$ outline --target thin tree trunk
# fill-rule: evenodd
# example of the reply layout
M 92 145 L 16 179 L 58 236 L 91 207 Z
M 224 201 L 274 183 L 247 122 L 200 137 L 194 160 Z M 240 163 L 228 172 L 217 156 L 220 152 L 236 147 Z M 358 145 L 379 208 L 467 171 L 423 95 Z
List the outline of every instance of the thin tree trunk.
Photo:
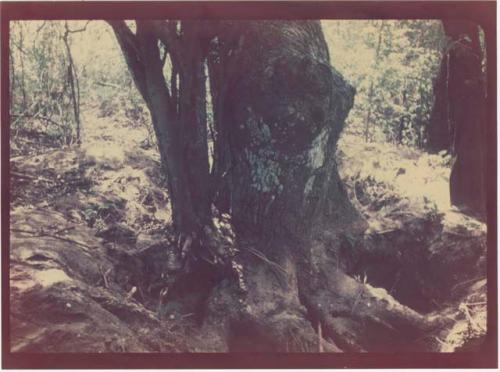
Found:
M 365 143 L 369 141 L 369 137 L 370 125 L 372 109 L 372 104 L 374 92 L 374 84 L 373 79 L 370 84 L 370 87 L 368 95 L 368 111 L 365 120 L 365 131 L 364 135 L 365 139 Z M 383 23 L 381 20 L 381 25 L 379 30 L 379 34 L 376 51 L 375 62 L 375 66 L 374 71 L 378 68 L 380 57 L 380 51 L 382 39 Z
M 63 39 L 67 54 L 68 60 L 68 78 L 70 86 L 71 92 L 71 96 L 73 107 L 74 115 L 76 126 L 76 135 L 77 143 L 80 144 L 81 142 L 81 124 L 80 117 L 79 86 L 77 74 L 74 64 L 68 37 L 69 37 L 69 30 L 67 22 L 65 22 L 65 32 L 63 36 Z
M 24 60 L 21 55 L 20 59 L 21 67 L 21 81 L 22 103 L 22 111 L 26 110 L 28 104 L 27 101 L 27 97 L 25 83 L 25 75 Z M 20 50 L 24 50 L 24 44 L 23 46 L 24 38 L 23 31 L 22 22 L 18 22 L 19 28 L 19 48 Z
M 397 144 L 400 145 L 403 143 L 405 125 L 407 124 L 408 120 L 408 115 L 406 114 L 402 114 L 400 118 L 400 121 L 398 131 Z M 405 107 L 407 99 L 406 83 L 405 79 L 403 83 L 402 94 L 402 106 Z
M 205 225 L 210 223 L 210 205 L 208 200 L 208 162 L 208 153 L 206 139 L 205 82 L 203 67 L 204 56 L 197 41 L 200 36 L 196 24 L 190 24 L 183 28 L 183 37 L 186 37 L 186 50 L 182 49 L 176 31 L 171 29 L 172 24 L 167 24 L 165 28 L 158 29 L 156 21 L 137 21 L 137 34 L 133 34 L 122 21 L 109 21 L 114 30 L 135 83 L 150 111 L 162 162 L 167 176 L 174 225 L 178 232 L 191 242 L 195 241 L 194 236 L 199 236 Z M 159 39 L 166 38 L 173 67 L 170 93 L 163 74 L 163 66 L 158 46 Z
M 17 82 L 15 64 L 14 49 L 11 43 L 10 45 L 9 56 L 9 71 L 10 75 L 9 84 L 9 105 L 10 103 L 9 111 L 12 116 L 14 114 L 15 100 L 14 92 L 16 91 L 16 84 Z M 14 36 L 12 32 L 13 30 L 11 27 L 11 40 Z

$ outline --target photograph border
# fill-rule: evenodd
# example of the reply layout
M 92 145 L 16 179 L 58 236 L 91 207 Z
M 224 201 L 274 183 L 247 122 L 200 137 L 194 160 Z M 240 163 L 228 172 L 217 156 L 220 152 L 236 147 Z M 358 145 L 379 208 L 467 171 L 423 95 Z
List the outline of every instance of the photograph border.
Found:
M 55 2 L 0 2 L 1 32 L 1 183 L 2 301 L 2 367 L 10 369 L 87 368 L 430 368 L 494 368 L 498 367 L 497 298 L 497 157 L 497 140 L 496 116 L 497 110 L 496 1 L 332 1 L 254 2 L 121 2 L 117 1 L 97 2 Z M 17 20 L 158 19 L 161 14 L 163 19 L 410 19 L 452 19 L 469 20 L 479 24 L 485 33 L 488 67 L 487 90 L 488 99 L 487 154 L 487 222 L 487 294 L 488 310 L 485 342 L 479 352 L 447 353 L 274 353 L 135 353 L 95 354 L 73 353 L 11 353 L 10 348 L 9 308 L 10 300 L 9 282 L 10 172 L 9 156 L 10 152 L 9 113 L 9 21 Z

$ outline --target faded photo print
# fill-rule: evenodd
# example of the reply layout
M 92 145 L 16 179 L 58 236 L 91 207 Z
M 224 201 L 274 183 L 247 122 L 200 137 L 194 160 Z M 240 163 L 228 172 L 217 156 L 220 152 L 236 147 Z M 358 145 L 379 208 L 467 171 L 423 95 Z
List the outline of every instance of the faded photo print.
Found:
M 485 31 L 476 23 L 457 20 L 115 20 L 14 20 L 9 21 L 10 199 L 9 329 L 11 353 L 218 353 L 249 352 L 272 353 L 415 352 L 456 353 L 480 351 L 487 334 L 487 125 L 487 86 L 489 71 Z

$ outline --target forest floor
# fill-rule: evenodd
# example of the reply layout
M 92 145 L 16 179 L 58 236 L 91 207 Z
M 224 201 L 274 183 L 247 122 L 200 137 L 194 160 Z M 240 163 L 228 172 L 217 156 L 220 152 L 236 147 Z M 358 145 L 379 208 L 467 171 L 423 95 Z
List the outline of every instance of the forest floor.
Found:
M 164 298 L 162 290 L 179 265 L 176 249 L 176 238 L 170 228 L 171 219 L 165 181 L 161 173 L 158 153 L 148 139 L 149 134 L 145 126 L 136 125 L 120 116 L 100 117 L 97 107 L 84 110 L 82 144 L 57 148 L 40 137 L 19 137 L 11 159 L 11 208 L 10 285 L 11 351 L 16 352 L 120 352 L 215 351 L 198 331 L 196 317 L 178 303 Z M 358 280 L 385 289 L 398 300 L 422 313 L 447 315 L 454 320 L 453 325 L 431 340 L 435 351 L 469 350 L 480 345 L 486 331 L 486 225 L 450 207 L 448 200 L 449 156 L 429 155 L 414 149 L 389 144 L 367 143 L 353 136 L 345 135 L 338 144 L 339 169 L 352 201 L 370 224 L 361 243 L 355 243 L 344 250 L 342 262 L 347 272 Z

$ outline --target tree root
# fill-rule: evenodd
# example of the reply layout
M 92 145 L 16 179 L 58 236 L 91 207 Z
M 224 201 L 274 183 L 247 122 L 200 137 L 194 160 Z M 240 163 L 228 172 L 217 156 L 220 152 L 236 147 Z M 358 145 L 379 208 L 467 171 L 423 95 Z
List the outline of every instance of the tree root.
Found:
M 399 303 L 385 289 L 375 288 L 366 283 L 360 283 L 338 269 L 322 270 L 312 273 L 290 259 L 273 259 L 285 272 L 278 271 L 272 266 L 243 248 L 239 258 L 244 264 L 244 276 L 248 291 L 242 293 L 235 281 L 225 280 L 216 287 L 208 298 L 205 321 L 202 329 L 219 342 L 222 349 L 226 351 L 267 352 L 282 352 L 401 351 L 435 351 L 433 345 L 424 342 L 423 335 L 432 336 L 451 323 L 448 318 L 425 316 Z M 217 329 L 218 337 L 212 336 Z
M 283 273 L 279 279 L 274 267 L 246 250 L 238 258 L 245 263 L 243 273 L 247 290 L 243 291 L 237 281 L 228 279 L 221 282 L 212 292 L 207 302 L 206 318 L 202 330 L 209 333 L 214 339 L 219 340 L 221 348 L 226 351 L 246 351 L 267 352 L 271 351 L 288 352 L 311 351 L 318 350 L 318 338 L 311 324 L 306 318 L 306 309 L 300 304 L 293 277 L 294 273 L 287 268 L 287 278 Z M 324 340 L 322 346 L 325 351 L 337 351 L 335 347 Z M 213 337 L 214 329 L 218 332 L 218 336 Z M 286 268 L 286 262 L 281 262 L 281 266 Z
M 432 347 L 419 342 L 420 335 L 436 333 L 450 324 L 451 320 L 443 317 L 433 317 L 422 315 L 412 309 L 401 304 L 390 295 L 385 289 L 375 288 L 368 284 L 360 283 L 340 271 L 335 269 L 329 276 L 327 282 L 319 289 L 313 289 L 308 286 L 300 292 L 305 292 L 302 297 L 304 303 L 314 318 L 323 325 L 324 334 L 331 337 L 344 351 L 412 351 L 421 350 L 432 351 Z

